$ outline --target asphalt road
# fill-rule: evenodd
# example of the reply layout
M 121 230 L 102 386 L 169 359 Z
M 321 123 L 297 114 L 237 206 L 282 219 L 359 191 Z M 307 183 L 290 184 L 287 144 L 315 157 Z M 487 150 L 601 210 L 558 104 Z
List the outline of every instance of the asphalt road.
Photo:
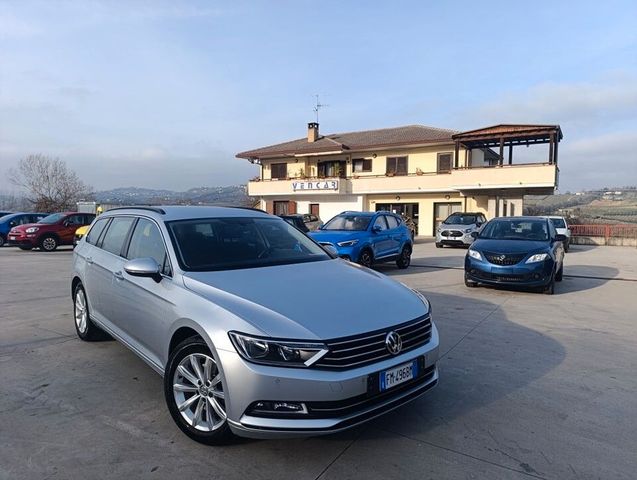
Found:
M 197 445 L 178 431 L 164 406 L 161 378 L 124 347 L 113 341 L 86 344 L 75 337 L 69 291 L 71 250 L 50 253 L 24 252 L 11 248 L 0 248 L 0 479 L 192 478 L 255 479 L 343 479 L 348 478 L 453 479 L 476 478 L 499 479 L 634 479 L 637 463 L 637 250 L 633 248 L 574 246 L 567 256 L 564 281 L 557 286 L 555 296 L 491 288 L 466 289 L 462 279 L 462 250 L 437 250 L 427 243 L 416 245 L 414 267 L 402 272 L 388 265 L 379 269 L 429 296 L 441 337 L 441 382 L 435 390 L 416 401 L 370 423 L 338 435 L 297 440 L 265 441 L 246 440 L 225 448 Z

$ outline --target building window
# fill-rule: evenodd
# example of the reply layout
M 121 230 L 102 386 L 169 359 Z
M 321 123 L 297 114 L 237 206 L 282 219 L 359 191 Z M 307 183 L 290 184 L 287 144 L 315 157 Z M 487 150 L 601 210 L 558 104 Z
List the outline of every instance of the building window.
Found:
M 372 170 L 372 160 L 370 159 L 353 159 L 353 171 L 354 173 L 361 172 L 371 172 Z
M 390 175 L 407 175 L 407 156 L 402 156 L 400 157 L 387 157 L 386 162 L 386 173 Z
M 273 213 L 276 215 L 287 215 L 289 212 L 289 202 L 287 201 L 274 201 L 273 204 L 274 204 Z
M 338 177 L 345 178 L 346 174 L 346 165 L 344 161 L 327 161 L 318 163 L 318 177 Z
M 271 178 L 274 179 L 283 179 L 287 178 L 287 163 L 275 163 L 271 165 Z
M 439 153 L 437 157 L 437 173 L 450 173 L 452 168 L 452 163 L 453 153 Z

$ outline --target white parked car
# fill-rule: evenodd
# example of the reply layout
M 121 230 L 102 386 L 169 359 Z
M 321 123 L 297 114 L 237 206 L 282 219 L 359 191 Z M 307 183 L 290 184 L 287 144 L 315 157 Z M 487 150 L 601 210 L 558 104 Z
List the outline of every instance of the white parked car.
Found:
M 570 243 L 571 235 L 571 231 L 565 218 L 560 216 L 549 216 L 548 218 L 550 219 L 558 234 L 566 236 L 566 240 L 563 244 L 565 252 L 568 252 Z

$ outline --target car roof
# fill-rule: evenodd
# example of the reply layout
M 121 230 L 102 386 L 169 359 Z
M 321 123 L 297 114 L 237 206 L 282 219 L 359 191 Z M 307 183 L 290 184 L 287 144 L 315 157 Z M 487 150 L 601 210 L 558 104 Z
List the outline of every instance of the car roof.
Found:
M 340 213 L 339 215 L 350 215 L 369 216 L 373 216 L 379 214 L 389 214 L 396 215 L 391 212 L 383 210 L 381 211 L 372 212 L 352 211 L 345 211 Z
M 546 221 L 548 217 L 542 216 L 505 216 L 501 217 L 496 217 L 492 219 L 493 221 L 506 220 L 522 220 L 529 221 L 538 220 L 542 220 Z
M 561 216 L 550 215 L 546 216 L 547 218 L 552 219 L 561 219 L 565 220 L 565 217 Z
M 456 215 L 473 215 L 484 214 L 481 212 L 454 212 L 449 215 L 449 216 Z
M 164 221 L 184 220 L 202 218 L 233 218 L 270 217 L 272 216 L 261 210 L 244 207 L 195 206 L 134 206 L 130 207 L 119 207 L 107 210 L 99 217 L 108 217 L 120 214 L 143 214 Z

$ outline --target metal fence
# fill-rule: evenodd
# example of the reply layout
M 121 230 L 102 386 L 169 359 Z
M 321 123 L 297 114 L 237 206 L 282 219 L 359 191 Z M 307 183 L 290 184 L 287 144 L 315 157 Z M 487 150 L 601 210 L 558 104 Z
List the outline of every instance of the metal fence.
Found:
M 571 232 L 573 236 L 600 237 L 604 237 L 605 239 L 614 238 L 637 238 L 637 224 L 591 224 L 587 225 L 570 225 Z

